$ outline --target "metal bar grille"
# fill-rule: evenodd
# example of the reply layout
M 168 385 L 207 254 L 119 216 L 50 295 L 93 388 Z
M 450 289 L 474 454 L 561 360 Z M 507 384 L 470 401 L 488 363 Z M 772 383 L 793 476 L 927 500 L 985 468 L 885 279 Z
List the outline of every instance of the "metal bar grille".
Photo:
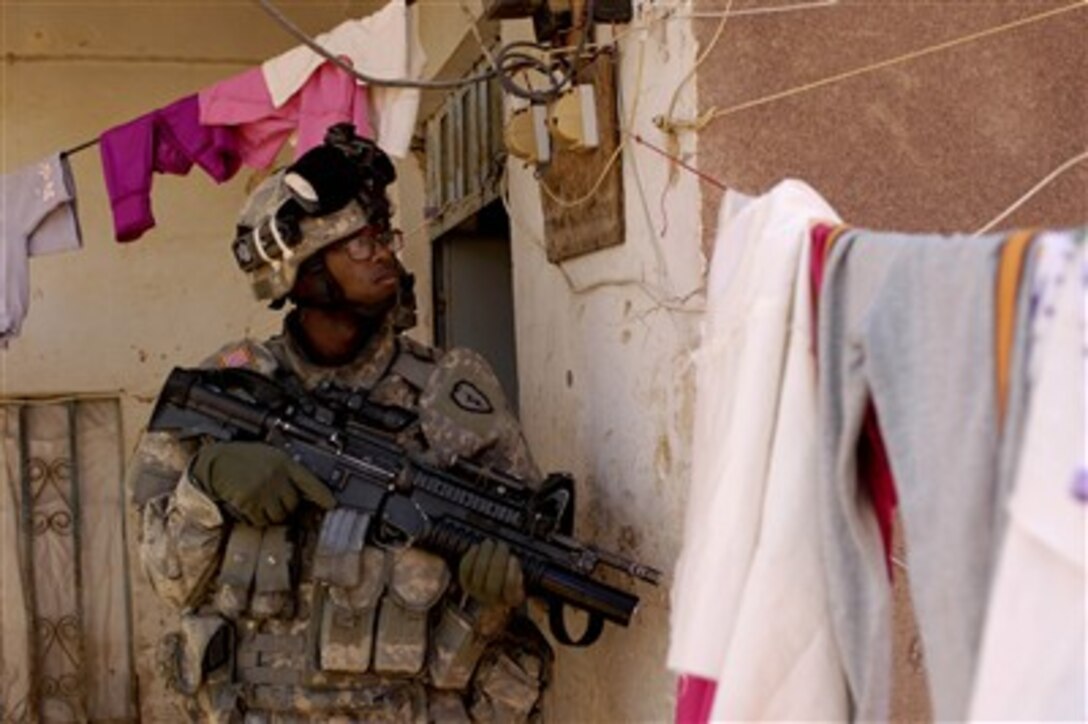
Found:
M 430 237 L 434 239 L 475 213 L 498 197 L 505 152 L 502 141 L 502 93 L 496 81 L 471 85 L 450 94 L 437 112 L 425 122 L 426 154 L 426 215 L 429 222 Z M 482 61 L 470 73 L 484 69 Z
M 134 721 L 137 717 L 131 624 L 128 618 L 127 561 L 123 535 L 116 535 L 116 523 L 124 524 L 124 508 L 116 508 L 117 521 L 110 517 L 110 507 L 124 498 L 104 491 L 123 476 L 119 408 L 115 400 L 73 401 L 0 405 L 0 472 L 0 483 L 13 494 L 4 513 L 13 546 L 3 557 L 13 583 L 0 598 L 0 611 L 11 610 L 25 621 L 25 642 L 0 648 L 0 719 L 4 722 L 37 722 Z

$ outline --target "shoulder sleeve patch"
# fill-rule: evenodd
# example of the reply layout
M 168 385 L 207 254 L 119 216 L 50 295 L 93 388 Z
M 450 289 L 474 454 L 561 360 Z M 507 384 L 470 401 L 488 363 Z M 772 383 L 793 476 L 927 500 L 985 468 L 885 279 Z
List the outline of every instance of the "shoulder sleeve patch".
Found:
M 217 365 L 222 368 L 234 368 L 249 367 L 254 362 L 252 353 L 248 347 L 242 346 L 221 353 L 217 360 Z
M 455 382 L 449 396 L 454 404 L 465 411 L 478 414 L 488 414 L 496 411 L 488 396 L 470 380 L 463 379 Z
M 432 451 L 443 465 L 459 458 L 470 459 L 529 480 L 535 480 L 539 475 L 531 458 L 517 419 L 509 409 L 500 383 L 488 362 L 476 352 L 463 348 L 454 348 L 440 358 L 420 396 L 420 421 L 422 430 Z
M 228 344 L 207 358 L 200 366 L 206 368 L 246 368 L 269 375 L 280 366 L 272 352 L 255 342 L 249 339 Z

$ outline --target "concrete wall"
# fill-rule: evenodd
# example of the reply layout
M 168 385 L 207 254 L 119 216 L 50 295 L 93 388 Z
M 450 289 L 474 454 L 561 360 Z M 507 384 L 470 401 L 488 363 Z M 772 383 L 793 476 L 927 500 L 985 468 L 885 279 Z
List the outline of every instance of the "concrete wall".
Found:
M 9 397 L 47 393 L 118 393 L 123 407 L 125 452 L 131 452 L 164 377 L 174 364 L 194 364 L 226 342 L 247 335 L 261 338 L 278 328 L 280 315 L 255 302 L 228 253 L 235 217 L 246 195 L 249 171 L 218 187 L 197 168 L 188 177 L 156 176 L 152 198 L 158 225 L 139 240 L 122 246 L 113 240 L 110 212 L 96 148 L 72 156 L 85 248 L 77 253 L 34 259 L 31 264 L 31 306 L 21 336 L 0 354 L 0 395 Z M 0 98 L 0 173 L 11 172 L 46 155 L 97 136 L 102 131 L 243 70 L 296 44 L 251 3 L 102 2 L 0 3 Z M 151 666 L 164 612 L 149 589 L 133 554 L 130 558 L 141 704 L 146 721 L 172 721 Z M 368 14 L 377 4 L 340 0 L 281 4 L 309 32 L 320 32 L 347 18 Z M 129 516 L 129 539 L 133 538 L 135 520 Z
M 599 644 L 587 650 L 559 649 L 550 713 L 553 721 L 669 721 L 673 706 L 673 677 L 663 668 L 667 643 L 668 583 L 678 551 L 690 459 L 693 377 L 689 356 L 697 340 L 704 266 L 700 250 L 700 190 L 691 175 L 670 177 L 666 163 L 643 147 L 629 144 L 622 155 L 627 237 L 623 245 L 565 262 L 559 268 L 548 263 L 542 250 L 543 221 L 539 187 L 532 174 L 515 161 L 508 165 L 512 216 L 517 347 L 523 424 L 540 464 L 547 469 L 571 470 L 579 480 L 578 534 L 667 571 L 665 587 L 637 586 L 642 605 L 630 629 L 609 627 Z M 656 23 L 649 32 L 629 34 L 620 44 L 620 82 L 624 125 L 658 144 L 665 143 L 651 123 L 693 63 L 695 46 L 687 22 Z M 504 41 L 522 36 L 524 24 L 504 22 Z M 691 108 L 693 86 L 681 95 L 680 108 Z M 621 576 L 611 580 L 630 587 Z

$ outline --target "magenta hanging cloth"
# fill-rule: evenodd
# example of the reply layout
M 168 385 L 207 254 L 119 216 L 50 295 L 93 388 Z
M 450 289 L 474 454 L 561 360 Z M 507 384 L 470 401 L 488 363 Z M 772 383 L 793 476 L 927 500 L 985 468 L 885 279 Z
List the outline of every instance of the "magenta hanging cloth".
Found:
M 683 674 L 678 678 L 677 685 L 676 707 L 674 717 L 675 724 L 705 724 L 709 721 L 713 703 L 717 688 L 717 682 L 692 674 Z
M 258 170 L 272 166 L 281 150 L 292 134 L 297 134 L 293 156 L 295 161 L 307 151 L 321 144 L 329 127 L 342 122 L 353 123 L 358 134 L 366 138 L 373 138 L 367 89 L 345 70 L 330 62 L 326 62 L 310 75 L 304 85 L 280 107 L 275 106 L 261 67 L 254 68 L 210 86 L 199 93 L 200 121 L 207 125 L 231 126 L 236 129 L 243 163 Z
M 232 128 L 200 125 L 198 99 L 195 94 L 107 131 L 99 137 L 103 171 L 112 207 L 116 240 L 122 242 L 135 240 L 155 225 L 150 196 L 153 172 L 187 175 L 195 162 L 218 183 L 231 179 L 239 169 L 241 161 L 236 137 Z

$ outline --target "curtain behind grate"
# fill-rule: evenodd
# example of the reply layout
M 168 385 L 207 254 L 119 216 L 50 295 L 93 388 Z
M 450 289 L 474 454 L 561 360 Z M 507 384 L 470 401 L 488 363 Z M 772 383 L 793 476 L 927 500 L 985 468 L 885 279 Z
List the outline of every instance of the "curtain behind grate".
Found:
M 136 714 L 124 525 L 121 419 L 117 399 L 0 404 L 0 677 L 0 720 L 7 722 L 135 722 Z

